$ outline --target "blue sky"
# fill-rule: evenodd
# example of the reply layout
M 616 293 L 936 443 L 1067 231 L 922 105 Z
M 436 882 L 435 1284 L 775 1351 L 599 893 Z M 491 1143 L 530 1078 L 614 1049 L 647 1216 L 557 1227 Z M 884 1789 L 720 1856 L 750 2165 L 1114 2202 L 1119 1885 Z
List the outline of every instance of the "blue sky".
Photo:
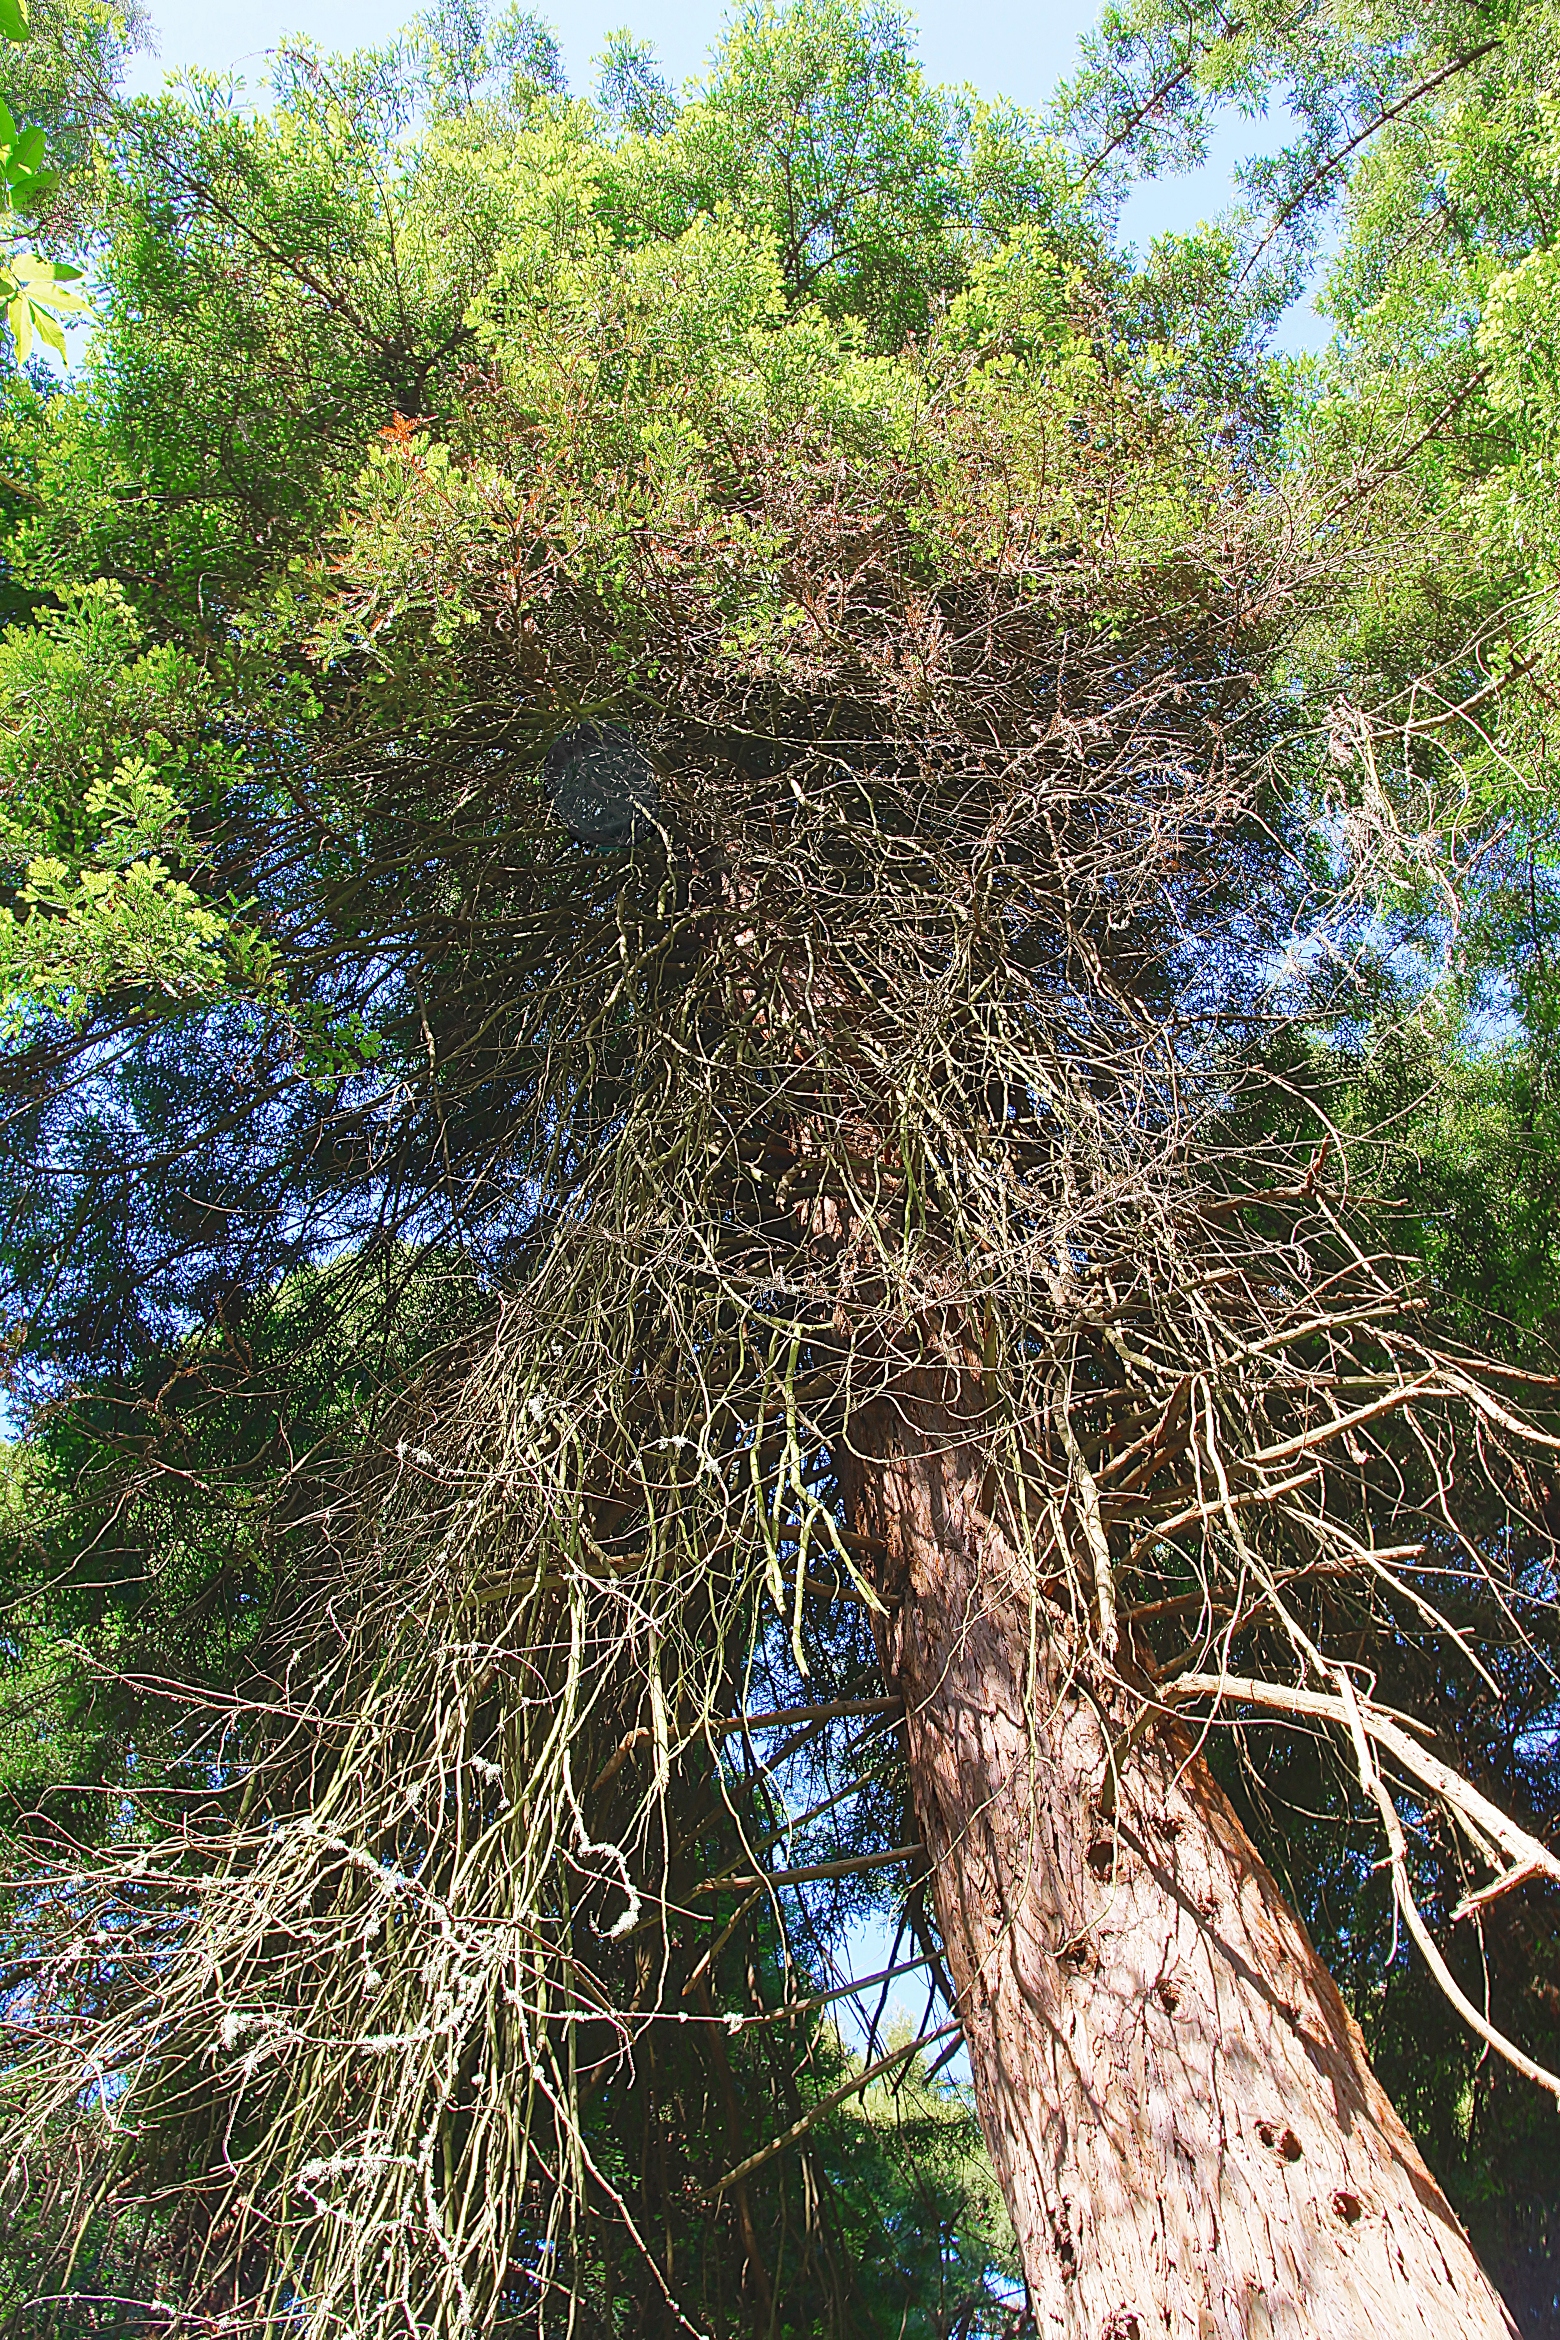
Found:
M 1075 59 L 1077 38 L 1098 13 L 1094 0 L 1016 10 L 995 0 L 931 0 L 913 13 L 927 71 L 936 81 L 969 81 L 988 94 L 1001 93 L 1027 105 L 1039 105 Z M 303 33 L 330 49 L 357 46 L 387 37 L 417 8 L 416 0 L 212 0 L 149 0 L 160 45 L 160 60 L 141 62 L 138 85 L 155 87 L 161 71 L 183 64 L 263 71 L 263 52 L 283 35 Z M 573 87 L 585 89 L 593 78 L 591 62 L 608 32 L 626 23 L 637 37 L 652 42 L 673 79 L 683 79 L 699 73 L 726 11 L 719 0 L 561 0 L 554 7 L 542 0 L 536 12 L 554 24 Z

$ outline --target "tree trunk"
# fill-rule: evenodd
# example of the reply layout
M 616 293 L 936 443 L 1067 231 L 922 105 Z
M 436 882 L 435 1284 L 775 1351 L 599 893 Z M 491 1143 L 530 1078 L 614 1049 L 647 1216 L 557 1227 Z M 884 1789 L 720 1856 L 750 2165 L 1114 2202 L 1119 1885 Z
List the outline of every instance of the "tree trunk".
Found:
M 952 1405 L 926 1392 L 856 1417 L 842 1476 L 856 1524 L 879 1541 L 884 1672 L 905 1700 L 910 1776 L 984 2131 L 1012 2214 L 1041 2340 L 1423 2340 L 1504 2339 L 1516 2329 L 1368 2064 L 1358 2026 L 1207 1768 L 1173 1726 L 1153 1733 L 1124 1769 L 1113 1827 L 1100 1816 L 1107 1757 L 1101 1711 L 1087 1690 L 1069 1686 L 1056 1642 L 1034 1637 L 1030 1616 L 1044 1617 Z

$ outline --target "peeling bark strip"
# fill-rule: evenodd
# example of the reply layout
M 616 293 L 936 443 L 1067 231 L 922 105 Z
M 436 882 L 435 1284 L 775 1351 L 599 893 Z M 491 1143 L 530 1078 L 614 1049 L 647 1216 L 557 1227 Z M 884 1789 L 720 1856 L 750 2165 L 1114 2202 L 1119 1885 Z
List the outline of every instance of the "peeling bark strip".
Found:
M 986 1468 L 947 1405 L 920 1398 L 858 1416 L 843 1477 L 856 1524 L 884 1541 L 877 1581 L 891 1613 L 878 1632 L 889 1688 L 904 1695 L 911 1780 L 986 2135 L 1017 2230 L 1042 2340 L 1509 2340 L 1516 2329 L 1372 2071 L 1356 2024 L 1210 1773 L 1174 1725 L 1151 1737 L 1119 1782 L 1114 1827 L 1100 1819 L 1099 1792 L 1109 1755 L 1101 1713 L 1087 1689 L 1068 1683 L 1057 1643 L 1031 1636 L 1031 1594 L 1013 1546 L 981 1501 Z

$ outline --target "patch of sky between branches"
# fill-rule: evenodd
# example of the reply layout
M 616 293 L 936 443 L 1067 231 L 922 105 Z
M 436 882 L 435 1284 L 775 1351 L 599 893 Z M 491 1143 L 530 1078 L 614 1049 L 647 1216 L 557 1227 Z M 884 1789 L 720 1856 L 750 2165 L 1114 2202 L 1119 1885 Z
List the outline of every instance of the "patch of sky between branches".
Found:
M 896 1975 L 886 1987 L 882 1984 L 834 2002 L 834 2015 L 843 2042 L 858 2053 L 884 2054 L 892 2034 L 930 2032 L 947 2016 L 941 1999 L 926 1971 Z M 842 1982 L 881 1974 L 891 1963 L 898 1923 L 894 1910 L 873 1909 L 853 1919 L 844 1930 L 835 1961 Z M 967 2047 L 961 2042 L 938 2076 L 951 2087 L 970 2088 L 973 2084 Z M 938 2041 L 926 2049 L 926 2062 L 935 2062 L 947 2043 Z M 901 1961 L 911 1954 L 901 1942 L 898 1954 Z M 874 2026 L 880 2003 L 883 2011 Z
M 1132 188 L 1121 209 L 1117 227 L 1117 242 L 1145 254 L 1154 239 L 1167 235 L 1187 235 L 1219 218 L 1238 196 L 1237 172 L 1242 162 L 1276 155 L 1298 134 L 1300 126 L 1287 107 L 1278 104 L 1257 118 L 1228 107 L 1216 118 L 1203 163 L 1194 171 L 1142 180 Z M 1276 353 L 1292 356 L 1318 353 L 1327 346 L 1333 327 L 1314 305 L 1338 241 L 1335 223 L 1320 236 L 1305 287 L 1278 322 L 1270 344 Z

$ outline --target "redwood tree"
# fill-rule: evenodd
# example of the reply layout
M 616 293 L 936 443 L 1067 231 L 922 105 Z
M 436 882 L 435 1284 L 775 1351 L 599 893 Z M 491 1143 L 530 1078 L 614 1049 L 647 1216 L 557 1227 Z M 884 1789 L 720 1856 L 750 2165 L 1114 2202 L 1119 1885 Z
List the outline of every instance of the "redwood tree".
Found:
M 13 1070 L 37 1152 L 13 1244 L 78 1371 L 98 1374 L 112 1534 L 143 1537 L 151 1576 L 188 1550 L 191 1487 L 240 1570 L 263 1551 L 270 1608 L 221 1682 L 118 1676 L 157 1701 L 173 1751 L 155 1782 L 122 1770 L 109 1825 L 34 1830 L 12 1915 L 18 2168 L 78 2115 L 83 2068 L 104 2083 L 81 2219 L 113 2191 L 164 2216 L 167 2280 L 202 2315 L 369 2331 L 676 2327 L 696 2312 L 690 2237 L 717 2231 L 738 2274 L 712 2317 L 782 2330 L 767 2186 L 798 2155 L 807 2232 L 824 2216 L 811 2140 L 861 2072 L 819 2071 L 811 1911 L 850 1874 L 903 1873 L 902 1929 L 962 2032 L 1038 2329 L 1073 2335 L 1508 2331 L 1506 2314 L 1367 2063 L 1359 2032 L 1215 1778 L 1209 1755 L 1254 1714 L 1325 1732 L 1379 1829 L 1402 1923 L 1460 1993 L 1419 1907 L 1404 1820 L 1462 1831 L 1471 1908 L 1560 1879 L 1560 1862 L 1374 1695 L 1380 1654 L 1425 1647 L 1485 1670 L 1543 1634 L 1553 1598 L 1554 1381 L 1446 1318 L 1351 1088 L 1360 1025 L 1392 1026 L 1392 922 L 1435 852 L 1408 824 L 1483 731 L 1473 684 L 1429 727 L 1414 666 L 1363 677 L 1328 626 L 1410 557 L 1389 493 L 1274 492 L 1253 445 L 1166 373 L 1139 311 L 1075 265 L 1094 231 L 1039 150 L 926 97 L 896 42 L 838 10 L 740 33 L 706 104 L 613 143 L 536 84 L 504 121 L 436 122 L 393 192 L 351 162 L 357 118 L 305 73 L 276 147 L 241 122 L 184 122 L 160 167 L 195 203 L 185 250 L 145 204 L 117 256 L 142 290 L 183 269 L 177 328 L 208 369 L 120 340 L 215 402 L 232 310 L 292 381 L 379 379 L 387 407 L 339 526 L 319 541 L 341 442 L 267 485 L 263 414 L 247 422 L 209 533 L 231 606 L 210 618 L 193 483 L 109 519 L 79 480 L 56 535 L 116 528 L 121 573 L 198 582 L 172 665 L 90 598 L 13 652 L 14 731 L 45 778 L 82 748 L 82 675 L 98 676 L 100 861 L 159 817 L 191 883 L 34 884 L 29 969 L 45 1008 Z M 872 202 L 777 233 L 774 89 L 861 114 Z M 291 1327 L 326 1289 L 355 1361 L 304 1445 L 287 1431 Z M 104 1335 L 93 1257 L 56 1230 L 125 1227 L 141 1290 Z M 303 243 L 338 180 L 359 274 L 327 300 Z M 252 293 L 281 252 L 316 296 L 314 359 Z M 171 1036 L 144 990 L 135 884 L 168 920 Z M 795 1815 L 796 1764 L 819 1731 L 851 1736 L 848 1776 Z M 122 753 L 156 693 L 162 798 L 134 797 Z M 240 1460 L 210 1430 L 261 1392 L 279 1426 Z M 112 374 L 61 435 L 130 430 Z M 1538 2086 L 1560 2091 L 1485 2007 L 1465 2017 Z M 674 2184 L 647 2139 L 679 2136 Z

